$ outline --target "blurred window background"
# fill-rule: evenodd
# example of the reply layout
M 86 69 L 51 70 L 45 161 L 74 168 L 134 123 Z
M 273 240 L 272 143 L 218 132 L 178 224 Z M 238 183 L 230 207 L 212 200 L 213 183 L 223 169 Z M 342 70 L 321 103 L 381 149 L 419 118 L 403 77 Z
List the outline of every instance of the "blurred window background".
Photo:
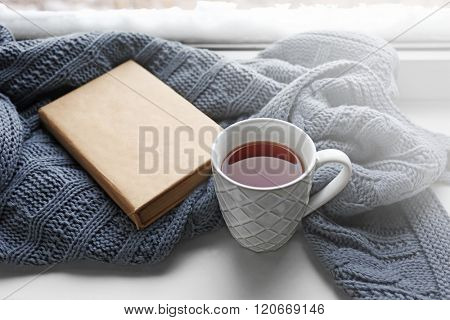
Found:
M 19 9 L 54 10 L 95 9 L 115 9 L 132 8 L 136 9 L 147 8 L 154 8 L 158 9 L 176 7 L 194 10 L 199 0 L 82 0 L 84 1 L 76 0 L 3 0 L 2 2 L 12 5 Z M 235 4 L 239 8 L 269 7 L 278 4 L 283 4 L 287 5 L 291 8 L 308 5 L 329 5 L 343 7 L 349 7 L 364 4 L 369 4 L 371 5 L 389 3 L 394 4 L 430 6 L 438 6 L 443 4 L 443 1 L 435 0 L 399 0 L 395 1 L 377 0 L 364 1 L 350 0 L 335 1 L 325 0 L 236 0 L 211 0 L 208 2 L 227 2 Z
M 206 44 L 210 45 L 263 47 L 272 42 L 295 33 L 322 30 L 355 31 L 381 37 L 393 43 L 397 48 L 432 49 L 450 49 L 450 3 L 442 0 L 373 0 L 369 1 L 345 0 L 341 1 L 317 0 L 182 0 L 0 0 L 0 22 L 10 28 L 18 39 L 44 37 L 51 35 L 60 35 L 74 32 L 97 31 L 124 31 L 141 32 L 168 39 L 194 44 Z

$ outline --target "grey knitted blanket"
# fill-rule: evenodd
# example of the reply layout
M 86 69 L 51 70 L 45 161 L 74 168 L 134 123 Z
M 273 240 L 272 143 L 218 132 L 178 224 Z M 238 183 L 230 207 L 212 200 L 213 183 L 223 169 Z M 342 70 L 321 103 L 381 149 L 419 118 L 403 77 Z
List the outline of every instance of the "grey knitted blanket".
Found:
M 337 148 L 348 154 L 353 163 L 353 178 L 342 194 L 303 220 L 304 232 L 313 250 L 341 287 L 351 296 L 357 298 L 434 299 L 450 298 L 450 219 L 428 186 L 439 180 L 449 180 L 448 163 L 450 139 L 415 126 L 402 115 L 391 101 L 397 90 L 394 78 L 397 65 L 397 54 L 381 41 L 356 34 L 342 33 L 305 33 L 276 43 L 260 53 L 255 60 L 238 62 L 228 60 L 215 53 L 139 34 L 121 33 L 91 33 L 28 41 L 15 41 L 9 31 L 0 26 L 0 263 L 41 265 L 84 259 L 90 259 L 123 264 L 152 263 L 160 261 L 169 255 L 180 240 L 223 226 L 212 182 L 203 183 L 179 206 L 145 230 L 137 232 L 131 222 L 97 185 L 41 126 L 37 114 L 38 108 L 129 59 L 133 59 L 153 73 L 216 121 L 225 125 L 251 116 L 280 118 L 296 124 L 311 136 L 319 149 Z M 337 174 L 339 167 L 328 165 L 315 174 L 313 192 L 319 189 Z

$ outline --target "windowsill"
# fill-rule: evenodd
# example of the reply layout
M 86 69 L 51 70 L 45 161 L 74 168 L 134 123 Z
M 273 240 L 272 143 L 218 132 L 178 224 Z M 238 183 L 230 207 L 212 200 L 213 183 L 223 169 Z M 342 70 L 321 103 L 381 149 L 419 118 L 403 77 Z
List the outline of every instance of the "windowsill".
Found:
M 0 265 L 0 296 L 4 296 L 29 282 L 22 290 L 16 292 L 11 299 L 30 299 L 38 297 L 42 299 L 322 299 L 348 298 L 334 284 L 333 280 L 310 250 L 302 234 L 296 234 L 288 244 L 275 253 L 256 254 L 240 247 L 224 227 L 221 231 L 210 233 L 182 242 L 167 260 L 157 266 L 124 266 L 108 265 L 92 262 L 81 262 L 58 265 L 48 272 L 36 277 L 43 268 Z M 448 87 L 450 71 L 450 31 L 449 36 L 438 42 L 418 41 L 397 42 L 392 45 L 397 48 L 400 59 L 398 81 L 400 96 L 396 101 L 400 109 L 414 122 L 428 129 L 450 135 L 448 120 L 450 116 L 450 91 Z M 262 40 L 249 43 L 210 43 L 203 41 L 198 46 L 212 48 L 232 59 L 254 58 L 258 51 L 266 46 Z M 18 38 L 44 36 L 43 32 L 16 15 L 6 14 L 0 7 L 0 20 L 12 29 Z M 143 31 L 167 38 L 176 33 L 172 28 L 174 21 L 165 21 L 159 17 L 161 23 L 168 23 L 164 28 L 157 29 L 157 24 L 150 24 L 148 29 L 132 31 Z M 437 185 L 432 187 L 446 208 L 450 212 L 450 186 Z M 92 26 L 65 21 L 61 33 L 93 30 Z M 54 28 L 59 20 L 46 20 L 45 14 L 31 19 L 46 29 Z M 327 29 L 327 25 L 321 25 L 321 29 Z M 199 28 L 187 31 L 198 32 Z M 99 23 L 107 20 L 98 18 Z M 422 36 L 428 34 L 422 30 Z M 421 33 L 416 33 L 418 40 Z M 193 36 L 187 33 L 183 36 Z
M 397 50 L 399 57 L 399 72 L 397 82 L 400 94 L 398 101 L 415 101 L 415 103 L 421 103 L 417 101 L 435 101 L 439 105 L 444 107 L 450 105 L 450 91 L 448 88 L 450 73 L 450 50 Z M 232 59 L 250 59 L 256 56 L 258 50 L 250 49 L 231 50 L 223 45 L 218 52 Z M 202 45 L 201 47 L 210 47 Z
M 263 254 L 256 254 L 239 246 L 225 227 L 220 231 L 208 233 L 191 240 L 183 241 L 166 261 L 154 266 L 125 266 L 109 265 L 92 262 L 79 262 L 59 265 L 37 277 L 35 276 L 44 268 L 6 265 L 0 265 L 0 296 L 5 296 L 28 282 L 27 286 L 13 294 L 12 299 L 32 299 L 38 297 L 42 299 L 348 299 L 346 295 L 336 287 L 330 275 L 317 260 L 301 233 L 295 235 L 286 246 L 275 252 Z M 399 79 L 401 96 L 397 102 L 400 108 L 412 121 L 429 129 L 450 135 L 448 123 L 450 116 L 448 89 L 439 92 L 447 85 L 450 68 L 450 61 L 444 52 L 422 55 L 423 52 L 401 52 L 400 57 Z M 437 185 L 432 187 L 446 208 L 450 212 L 450 186 Z M 249 58 L 255 56 L 256 51 L 235 51 L 220 51 L 231 58 Z

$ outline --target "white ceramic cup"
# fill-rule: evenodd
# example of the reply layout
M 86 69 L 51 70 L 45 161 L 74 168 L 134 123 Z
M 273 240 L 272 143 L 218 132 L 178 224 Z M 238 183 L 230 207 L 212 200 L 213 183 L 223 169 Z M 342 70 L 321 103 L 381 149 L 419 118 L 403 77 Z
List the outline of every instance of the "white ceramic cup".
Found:
M 341 192 L 350 180 L 352 169 L 350 160 L 346 154 L 341 151 L 333 149 L 317 151 L 312 140 L 304 131 L 292 124 L 281 120 L 262 118 L 255 118 L 235 123 L 228 127 L 218 135 L 212 147 L 212 165 L 216 192 L 224 219 L 232 235 L 242 246 L 257 252 L 276 250 L 288 241 L 295 232 L 302 218 L 320 207 Z M 274 142 L 286 146 L 296 153 L 301 160 L 304 169 L 302 174 L 286 184 L 270 187 L 257 187 L 245 185 L 235 181 L 223 173 L 222 166 L 225 158 L 236 148 L 245 144 L 260 141 Z M 342 169 L 338 175 L 320 191 L 310 197 L 313 174 L 317 168 L 329 162 L 334 162 L 342 164 Z

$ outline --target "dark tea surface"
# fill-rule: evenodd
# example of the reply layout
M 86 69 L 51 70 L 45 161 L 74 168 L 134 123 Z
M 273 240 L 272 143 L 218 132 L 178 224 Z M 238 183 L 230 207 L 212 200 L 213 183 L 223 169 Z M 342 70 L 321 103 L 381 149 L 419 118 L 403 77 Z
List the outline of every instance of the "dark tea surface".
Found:
M 299 177 L 303 172 L 303 167 L 299 156 L 289 148 L 281 144 L 264 141 L 259 141 L 241 145 L 230 152 L 223 162 L 222 167 L 222 172 L 233 180 L 242 184 L 255 187 L 274 187 L 282 185 L 292 181 Z

